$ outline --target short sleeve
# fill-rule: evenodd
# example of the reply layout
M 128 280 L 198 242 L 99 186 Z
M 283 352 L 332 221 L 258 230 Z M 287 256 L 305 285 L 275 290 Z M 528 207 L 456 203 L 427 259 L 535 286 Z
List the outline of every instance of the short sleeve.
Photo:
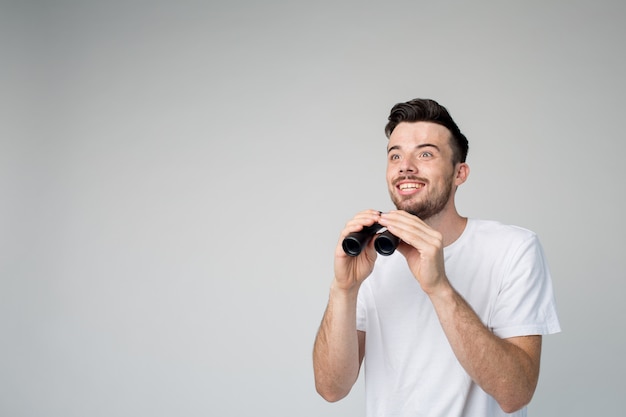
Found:
M 494 333 L 502 338 L 531 335 L 543 335 L 557 333 L 561 330 L 556 310 L 556 305 L 550 272 L 544 254 L 543 249 L 536 235 L 532 235 L 521 242 L 504 271 L 496 302 L 489 321 L 489 325 Z

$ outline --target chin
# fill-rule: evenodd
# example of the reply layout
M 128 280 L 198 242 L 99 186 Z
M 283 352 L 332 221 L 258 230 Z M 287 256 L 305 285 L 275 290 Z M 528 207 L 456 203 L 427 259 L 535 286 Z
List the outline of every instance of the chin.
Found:
M 420 217 L 419 214 L 423 212 L 423 208 L 421 205 L 409 202 L 410 201 L 403 201 L 405 202 L 399 201 L 401 202 L 394 202 L 395 205 L 398 210 L 402 210 L 414 215 Z
M 421 219 L 421 220 L 425 220 L 441 212 L 445 206 L 444 202 L 439 202 L 439 204 L 435 204 L 418 202 L 408 200 L 402 201 L 395 200 L 394 203 L 398 210 L 402 210 Z

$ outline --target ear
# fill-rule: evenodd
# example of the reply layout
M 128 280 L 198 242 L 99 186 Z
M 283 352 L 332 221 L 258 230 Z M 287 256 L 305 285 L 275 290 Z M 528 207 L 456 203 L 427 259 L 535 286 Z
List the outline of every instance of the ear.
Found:
M 470 171 L 469 165 L 466 163 L 458 163 L 455 168 L 456 172 L 455 179 L 455 185 L 458 186 L 464 183 L 467 179 L 469 175 Z

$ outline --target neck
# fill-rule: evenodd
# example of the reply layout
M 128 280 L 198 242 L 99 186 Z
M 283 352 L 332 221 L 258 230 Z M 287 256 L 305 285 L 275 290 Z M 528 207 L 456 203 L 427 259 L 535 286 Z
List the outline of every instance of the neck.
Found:
M 428 225 L 442 234 L 444 247 L 445 247 L 451 244 L 459 238 L 465 229 L 467 222 L 467 218 L 459 215 L 457 211 L 454 209 L 450 212 L 441 212 L 436 215 L 429 218 L 425 221 Z

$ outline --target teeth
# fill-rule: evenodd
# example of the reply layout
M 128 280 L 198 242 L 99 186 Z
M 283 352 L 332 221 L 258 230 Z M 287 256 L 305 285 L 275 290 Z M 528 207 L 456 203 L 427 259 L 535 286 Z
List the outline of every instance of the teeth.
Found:
M 415 183 L 402 183 L 404 184 L 400 184 L 399 188 L 402 190 L 414 189 L 418 189 L 423 187 L 423 184 Z

